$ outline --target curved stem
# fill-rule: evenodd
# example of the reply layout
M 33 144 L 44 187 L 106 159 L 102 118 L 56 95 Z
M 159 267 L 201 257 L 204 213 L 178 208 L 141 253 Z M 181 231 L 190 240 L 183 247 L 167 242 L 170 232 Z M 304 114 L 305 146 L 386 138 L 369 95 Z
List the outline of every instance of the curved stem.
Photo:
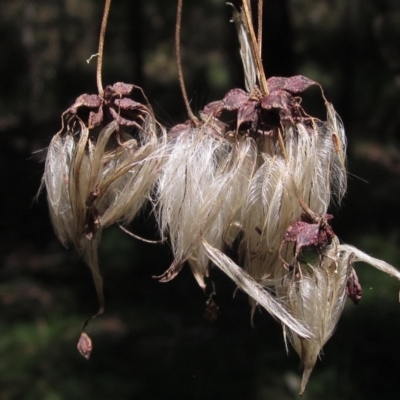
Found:
M 102 68 L 103 56 L 104 42 L 107 24 L 108 18 L 111 2 L 111 0 L 106 0 L 104 9 L 103 16 L 99 38 L 98 53 L 97 65 L 96 74 L 96 79 L 98 91 L 100 96 L 102 96 L 104 92 L 102 82 Z
M 176 59 L 178 71 L 178 76 L 182 94 L 184 101 L 190 120 L 196 125 L 198 125 L 198 120 L 191 110 L 185 86 L 182 68 L 181 62 L 180 45 L 181 18 L 182 16 L 182 6 L 183 0 L 178 0 L 177 13 L 175 35 L 175 49 Z

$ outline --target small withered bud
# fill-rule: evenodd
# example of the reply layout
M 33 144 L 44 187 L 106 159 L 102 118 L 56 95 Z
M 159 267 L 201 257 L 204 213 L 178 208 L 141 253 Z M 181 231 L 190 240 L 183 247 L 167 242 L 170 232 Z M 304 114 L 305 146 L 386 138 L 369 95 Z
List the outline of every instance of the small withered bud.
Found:
M 92 342 L 89 336 L 84 332 L 82 332 L 77 345 L 77 348 L 79 352 L 82 356 L 88 360 L 89 360 L 92 350 Z
M 320 256 L 321 256 L 324 249 L 330 244 L 335 236 L 332 228 L 328 222 L 334 217 L 329 214 L 327 214 L 320 216 L 314 213 L 303 213 L 301 216 L 301 220 L 295 222 L 289 226 L 284 235 L 279 251 L 279 256 L 286 268 L 289 268 L 289 264 L 282 258 L 281 253 L 283 247 L 285 243 L 295 242 L 294 255 L 296 262 L 301 252 L 304 247 L 315 247 Z
M 346 286 L 346 293 L 348 297 L 352 300 L 354 304 L 358 304 L 362 297 L 362 289 L 361 284 L 360 284 L 356 273 L 354 269 L 353 268 L 348 278 Z

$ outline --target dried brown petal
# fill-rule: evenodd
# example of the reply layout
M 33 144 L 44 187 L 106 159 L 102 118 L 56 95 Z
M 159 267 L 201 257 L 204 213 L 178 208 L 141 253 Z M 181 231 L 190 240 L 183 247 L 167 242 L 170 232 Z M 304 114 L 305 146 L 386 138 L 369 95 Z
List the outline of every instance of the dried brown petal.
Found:
M 245 122 L 252 122 L 257 121 L 258 118 L 257 107 L 259 103 L 255 101 L 249 100 L 248 100 L 239 108 L 237 118 L 237 124 L 239 128 L 241 124 Z
M 88 128 L 91 129 L 95 127 L 100 125 L 103 121 L 103 109 L 100 107 L 97 112 L 94 112 L 92 110 L 89 114 L 88 124 Z
M 136 122 L 132 120 L 122 117 L 117 111 L 112 108 L 109 108 L 109 110 L 114 120 L 117 121 L 118 125 L 127 126 L 135 126 L 139 128 L 141 128 L 139 124 Z
M 283 110 L 287 111 L 290 116 L 291 114 L 291 108 L 294 104 L 293 98 L 291 94 L 283 90 L 276 90 L 270 94 L 263 97 L 261 101 L 261 107 L 268 110 L 274 109 Z
M 75 102 L 71 108 L 76 110 L 80 107 L 85 106 L 83 107 L 93 108 L 97 108 L 101 106 L 102 102 L 102 100 L 98 95 L 82 94 L 75 101 Z
M 207 116 L 213 116 L 217 117 L 221 113 L 224 108 L 224 104 L 223 100 L 219 101 L 215 101 L 210 103 L 205 106 L 202 112 L 204 114 Z
M 111 91 L 113 91 L 121 96 L 127 96 L 131 93 L 135 86 L 133 84 L 129 84 L 121 82 L 116 82 L 118 83 L 114 83 L 112 86 L 108 86 L 106 87 L 113 90 Z
M 270 92 L 271 93 L 277 90 L 284 90 L 289 92 L 295 94 L 303 92 L 308 88 L 313 85 L 317 85 L 316 82 L 306 77 L 301 75 L 290 77 L 272 77 L 267 80 L 268 87 Z
M 116 99 L 115 100 L 114 104 L 124 110 L 135 110 L 139 109 L 143 110 L 147 110 L 145 106 L 140 103 L 133 100 L 125 97 L 126 98 Z
M 229 111 L 233 110 L 237 110 L 245 103 L 249 100 L 250 96 L 248 93 L 241 89 L 236 88 L 229 91 L 225 96 L 223 100 L 224 106 L 223 108 Z

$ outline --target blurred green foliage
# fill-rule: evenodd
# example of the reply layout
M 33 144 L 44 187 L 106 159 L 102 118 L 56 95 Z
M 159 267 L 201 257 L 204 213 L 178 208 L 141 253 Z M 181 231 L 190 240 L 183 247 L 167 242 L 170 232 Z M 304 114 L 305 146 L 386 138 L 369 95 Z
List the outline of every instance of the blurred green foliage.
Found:
M 230 280 L 213 270 L 220 315 L 215 324 L 207 324 L 202 317 L 207 299 L 185 268 L 174 281 L 162 285 L 151 278 L 167 269 L 171 259 L 167 246 L 143 244 L 113 228 L 104 233 L 99 259 L 105 280 L 106 314 L 92 322 L 89 329 L 95 347 L 89 363 L 75 351 L 82 323 L 96 308 L 96 296 L 88 269 L 71 250 L 63 249 L 52 232 L 44 194 L 37 203 L 32 202 L 39 186 L 47 144 L 60 127 L 60 115 L 80 93 L 95 93 L 95 62 L 85 62 L 96 50 L 103 3 L 95 0 L 17 0 L 0 2 L 0 180 L 2 184 L 0 247 L 0 399 L 72 400 L 77 399 L 276 399 L 281 400 L 297 398 L 299 379 L 297 357 L 291 349 L 286 357 L 280 326 L 264 312 L 257 313 L 252 329 L 246 296 L 236 292 Z M 334 209 L 334 229 L 341 239 L 395 265 L 400 265 L 399 243 L 400 165 L 399 135 L 400 127 L 400 3 L 396 0 L 265 0 L 263 54 L 267 75 L 305 74 L 323 85 L 325 93 L 343 119 L 349 140 L 349 191 L 342 210 Z M 303 398 L 308 399 L 398 399 L 400 308 L 398 301 L 398 282 L 361 264 L 356 268 L 365 293 L 358 307 L 349 302 L 333 338 L 326 345 Z M 135 83 L 144 89 L 160 120 L 169 126 L 186 119 L 176 75 L 173 40 L 176 2 L 156 0 L 113 2 L 106 39 L 104 84 L 122 81 Z M 229 22 L 231 11 L 221 0 L 185 1 L 182 32 L 183 67 L 192 107 L 197 111 L 210 101 L 218 99 L 230 88 L 244 86 L 235 30 Z M 141 217 L 131 228 L 142 236 L 155 238 L 154 222 Z M 320 112 L 311 94 L 306 107 L 311 114 Z

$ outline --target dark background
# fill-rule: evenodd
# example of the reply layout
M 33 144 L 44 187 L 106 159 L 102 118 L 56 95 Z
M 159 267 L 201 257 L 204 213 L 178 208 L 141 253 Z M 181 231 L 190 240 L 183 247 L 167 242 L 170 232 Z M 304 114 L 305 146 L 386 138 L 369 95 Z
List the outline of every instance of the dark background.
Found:
M 218 271 L 212 271 L 221 315 L 213 325 L 203 319 L 206 298 L 186 267 L 174 281 L 164 285 L 150 278 L 167 268 L 172 259 L 167 246 L 142 244 L 113 227 L 104 232 L 99 258 L 105 282 L 106 313 L 88 326 L 95 346 L 89 363 L 76 352 L 76 344 L 84 319 L 96 310 L 97 302 L 89 270 L 72 249 L 66 250 L 58 243 L 49 220 L 45 193 L 35 200 L 44 166 L 46 146 L 60 127 L 60 115 L 82 93 L 96 93 L 95 62 L 85 63 L 96 50 L 103 5 L 99 0 L 1 0 L 0 5 L 0 148 L 1 216 L 0 249 L 0 399 L 72 400 L 77 399 L 279 399 L 296 399 L 299 382 L 299 360 L 292 348 L 287 356 L 280 327 L 266 312 L 258 312 L 252 329 L 247 298 L 241 293 L 234 294 L 234 285 Z M 343 119 L 349 142 L 348 154 L 349 188 L 341 209 L 334 208 L 334 228 L 340 239 L 399 267 L 400 133 L 400 4 L 398 0 L 265 0 L 264 15 L 263 57 L 267 76 L 303 74 L 321 83 L 325 93 Z M 361 263 L 356 266 L 365 294 L 358 307 L 348 302 L 333 338 L 327 343 L 312 375 L 303 399 L 399 399 L 400 366 L 400 309 L 397 282 Z M 169 127 L 187 118 L 177 80 L 173 43 L 176 2 L 167 0 L 113 1 L 106 40 L 103 84 L 121 81 L 139 84 L 145 91 L 160 121 Z M 223 0 L 185 0 L 182 33 L 183 67 L 192 108 L 198 112 L 206 103 L 220 98 L 232 87 L 243 87 L 243 75 L 234 25 L 229 23 L 231 12 Z M 152 220 L 142 216 L 131 228 L 147 238 L 157 237 Z M 303 103 L 309 113 L 324 117 L 311 92 Z

